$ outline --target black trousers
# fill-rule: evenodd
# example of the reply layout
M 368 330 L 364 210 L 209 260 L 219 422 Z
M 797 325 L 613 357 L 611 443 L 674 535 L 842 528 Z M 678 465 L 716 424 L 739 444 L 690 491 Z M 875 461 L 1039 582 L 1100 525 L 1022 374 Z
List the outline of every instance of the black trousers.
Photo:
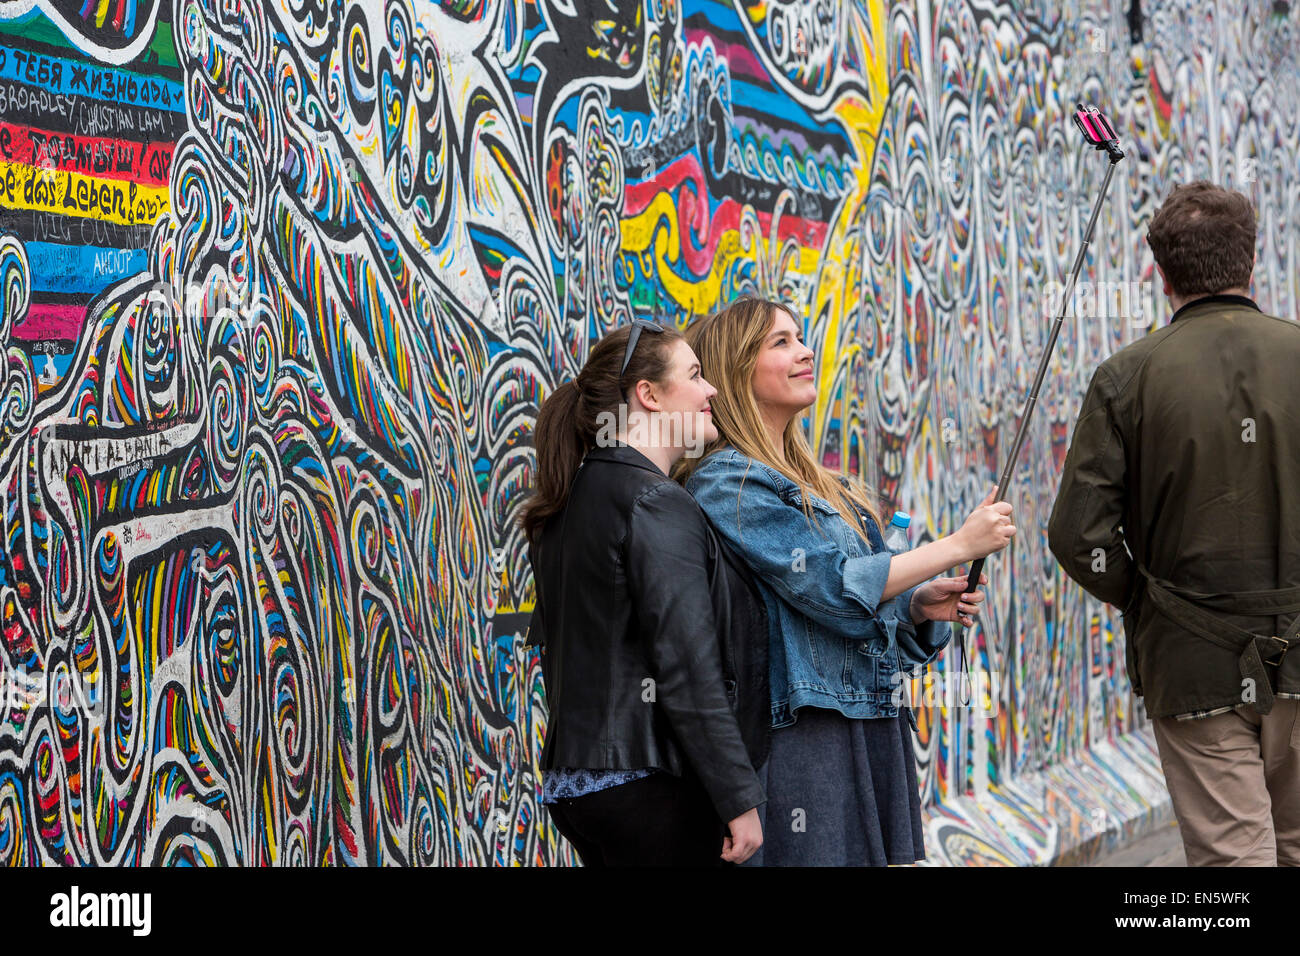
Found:
M 636 866 L 660 866 L 699 867 L 723 865 L 722 844 L 728 829 L 718 818 L 704 790 L 694 777 L 679 778 L 661 770 L 638 780 L 575 798 L 563 799 L 546 807 L 558 830 L 574 847 L 585 867 Z

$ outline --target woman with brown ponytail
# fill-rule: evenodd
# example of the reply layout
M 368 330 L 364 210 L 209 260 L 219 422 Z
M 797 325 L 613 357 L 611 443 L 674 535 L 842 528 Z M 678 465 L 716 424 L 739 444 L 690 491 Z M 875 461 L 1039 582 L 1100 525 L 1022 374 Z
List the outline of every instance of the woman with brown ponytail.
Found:
M 716 438 L 708 404 L 716 391 L 703 378 L 694 353 L 677 330 L 640 321 L 611 333 L 596 344 L 576 381 L 562 385 L 542 404 L 534 436 L 539 481 L 522 517 L 538 594 L 528 643 L 541 645 L 549 719 L 541 760 L 545 803 L 557 828 L 572 844 L 585 865 L 715 865 L 748 859 L 763 842 L 756 808 L 764 801 L 755 770 L 766 757 L 768 694 L 764 610 L 753 582 L 713 533 L 698 506 L 667 474 L 682 456 Z
M 925 857 L 911 735 L 916 726 L 907 702 L 903 675 L 932 660 L 950 639 L 949 621 L 971 624 L 984 595 L 965 593 L 965 575 L 929 580 L 936 574 L 1005 547 L 1014 533 L 1010 505 L 986 499 L 956 533 L 895 556 L 885 548 L 874 506 L 864 487 L 817 464 L 798 423 L 817 396 L 812 357 L 791 311 L 776 302 L 743 298 L 717 314 L 692 324 L 685 335 L 718 391 L 711 405 L 719 438 L 705 449 L 703 457 L 682 462 L 677 471 L 723 538 L 757 577 L 770 620 L 771 743 L 769 759 L 759 772 L 766 793 L 764 846 L 752 862 L 762 865 L 880 865 L 912 863 Z

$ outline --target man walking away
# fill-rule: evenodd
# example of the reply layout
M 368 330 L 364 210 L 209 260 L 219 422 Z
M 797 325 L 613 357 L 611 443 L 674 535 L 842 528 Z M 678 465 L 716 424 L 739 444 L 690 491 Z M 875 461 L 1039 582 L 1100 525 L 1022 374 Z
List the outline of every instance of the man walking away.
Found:
M 1300 614 L 1300 371 L 1300 324 L 1262 314 L 1248 295 L 1256 242 L 1255 214 L 1247 197 L 1202 181 L 1175 188 L 1151 221 L 1147 239 L 1174 312 L 1171 323 L 1109 357 L 1095 372 L 1082 405 L 1049 526 L 1049 546 L 1068 575 L 1095 597 L 1123 609 L 1129 679 L 1152 719 L 1163 769 L 1190 865 L 1300 865 Z

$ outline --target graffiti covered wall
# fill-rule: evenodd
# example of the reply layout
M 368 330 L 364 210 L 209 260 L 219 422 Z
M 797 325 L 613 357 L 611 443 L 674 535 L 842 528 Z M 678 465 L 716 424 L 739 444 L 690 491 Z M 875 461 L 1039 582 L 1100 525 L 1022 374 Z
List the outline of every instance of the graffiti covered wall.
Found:
M 1156 798 L 1160 784 L 1125 675 L 1119 617 L 1063 579 L 1047 549 L 1045 525 L 1078 403 L 1096 362 L 1168 317 L 1143 240 L 1144 224 L 1172 184 L 1201 176 L 1247 190 L 1261 215 L 1255 295 L 1268 312 L 1297 316 L 1299 13 L 1286 2 L 1149 2 L 1143 44 L 1133 49 L 1122 3 L 840 0 L 293 0 L 0 0 L 0 530 L 0 861 L 7 863 L 533 864 L 574 861 L 539 811 L 536 763 L 546 723 L 539 665 L 522 644 L 533 588 L 515 521 L 531 476 L 529 433 L 540 401 L 578 369 L 593 340 L 639 313 L 688 321 L 749 290 L 794 302 L 816 350 L 822 399 L 806 425 L 825 463 L 860 474 L 922 525 L 913 543 L 953 531 L 995 478 L 1046 335 L 1043 300 L 1069 268 L 1104 164 L 1078 148 L 1066 119 L 1077 98 L 1104 104 L 1131 147 L 1111 189 L 1085 280 L 1123 286 L 1122 305 L 1093 301 L 1066 327 L 1013 490 L 1021 535 L 989 568 L 991 602 L 969 643 L 976 666 L 995 675 L 985 706 L 925 709 L 916 753 L 936 862 L 1040 862 Z

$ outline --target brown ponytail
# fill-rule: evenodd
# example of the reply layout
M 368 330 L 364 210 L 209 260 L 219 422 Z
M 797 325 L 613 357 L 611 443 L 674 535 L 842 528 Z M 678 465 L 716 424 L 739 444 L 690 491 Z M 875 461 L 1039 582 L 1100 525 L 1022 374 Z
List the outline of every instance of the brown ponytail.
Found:
M 683 335 L 671 327 L 658 334 L 643 331 L 621 382 L 619 372 L 632 326 L 625 326 L 608 333 L 592 349 L 586 363 L 575 381 L 562 384 L 542 403 L 532 437 L 537 460 L 535 490 L 524 506 L 520 524 L 530 543 L 535 541 L 546 521 L 565 507 L 574 477 L 587 452 L 595 446 L 603 412 L 617 415 L 619 406 L 626 402 L 626 395 L 641 379 L 659 383 L 667 378 L 672 348 Z

